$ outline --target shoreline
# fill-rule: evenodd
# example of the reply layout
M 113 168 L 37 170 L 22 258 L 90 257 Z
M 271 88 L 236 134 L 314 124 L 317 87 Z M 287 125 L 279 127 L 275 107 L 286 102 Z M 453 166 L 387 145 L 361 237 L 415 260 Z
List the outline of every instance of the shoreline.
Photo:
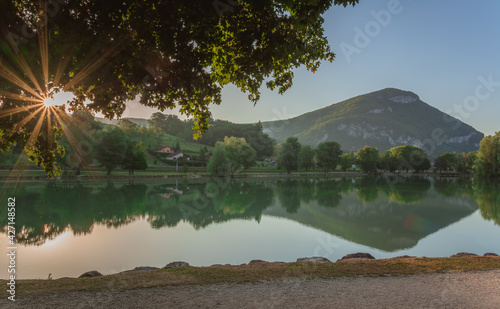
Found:
M 500 307 L 500 297 L 498 293 L 500 270 L 486 270 L 484 271 L 450 272 L 431 273 L 406 276 L 365 276 L 337 278 L 289 278 L 273 281 L 248 282 L 193 285 L 172 285 L 152 287 L 140 287 L 132 289 L 122 288 L 119 282 L 128 278 L 119 278 L 108 283 L 110 287 L 106 290 L 77 290 L 35 295 L 24 295 L 18 298 L 15 303 L 0 298 L 2 308 L 73 308 L 150 308 L 154 309 L 173 308 L 218 308 L 222 309 L 245 308 L 253 309 L 258 308 L 399 308 L 486 308 L 496 309 Z
M 79 278 L 35 279 L 25 279 L 17 280 L 18 285 L 16 289 L 18 296 L 39 295 L 46 295 L 64 292 L 85 291 L 133 290 L 143 288 L 216 284 L 249 283 L 258 283 L 297 279 L 303 280 L 371 277 L 388 277 L 436 273 L 449 273 L 477 271 L 500 270 L 500 255 L 487 255 L 481 256 L 468 253 L 459 253 L 450 257 L 436 258 L 402 256 L 385 259 L 360 258 L 356 253 L 353 257 L 332 262 L 322 258 L 313 258 L 299 259 L 295 262 L 268 262 L 257 260 L 251 261 L 247 264 L 235 265 L 214 265 L 206 267 L 195 267 L 177 262 L 175 266 L 171 263 L 163 268 L 141 267 L 131 270 L 109 275 L 90 275 Z M 6 291 L 0 291 L 2 299 L 7 296 Z M 0 283 L 5 284 L 8 280 L 1 279 Z
M 42 176 L 0 176 L 0 181 L 13 181 L 36 180 L 46 181 L 85 180 L 137 180 L 160 179 L 225 179 L 268 178 L 335 178 L 358 177 L 372 176 L 385 177 L 389 176 L 396 177 L 432 177 L 459 178 L 463 177 L 468 178 L 475 176 L 471 174 L 447 173 L 380 173 L 373 175 L 362 172 L 334 172 L 330 173 L 305 173 L 283 174 L 279 173 L 265 174 L 241 174 L 223 177 L 216 177 L 208 175 L 191 173 L 187 174 L 179 174 L 167 175 L 161 174 L 139 175 L 75 175 L 60 177 L 50 178 L 46 175 Z
M 111 276 L 140 271 L 149 271 L 182 267 L 188 267 L 200 269 L 203 269 L 215 267 L 237 267 L 255 264 L 265 264 L 269 265 L 273 264 L 280 265 L 287 265 L 295 263 L 339 263 L 361 261 L 389 261 L 401 259 L 420 259 L 424 260 L 441 259 L 470 258 L 499 258 L 500 262 L 500 255 L 495 253 L 487 252 L 482 255 L 466 252 L 459 252 L 448 257 L 444 256 L 440 257 L 414 256 L 403 255 L 385 258 L 374 258 L 371 254 L 358 252 L 356 253 L 348 254 L 334 262 L 324 257 L 319 256 L 299 258 L 294 262 L 272 261 L 266 261 L 258 259 L 251 260 L 247 263 L 237 264 L 214 264 L 206 266 L 199 266 L 191 265 L 187 262 L 183 261 L 174 261 L 170 262 L 163 267 L 151 266 L 138 266 L 133 269 L 121 271 L 116 273 L 102 274 L 96 270 L 90 270 L 76 277 L 70 277 L 66 276 L 58 278 L 43 279 L 37 278 L 18 279 L 21 281 L 42 280 L 80 279 L 78 278 L 92 277 Z M 7 279 L 0 278 L 0 282 Z

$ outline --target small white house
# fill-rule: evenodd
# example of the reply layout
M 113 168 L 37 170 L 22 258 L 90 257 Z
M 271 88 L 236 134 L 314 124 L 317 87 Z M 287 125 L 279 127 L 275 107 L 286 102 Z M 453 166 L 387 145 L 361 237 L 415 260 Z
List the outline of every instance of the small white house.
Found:
M 187 154 L 180 152 L 175 152 L 171 154 L 165 159 L 172 160 L 177 160 L 181 158 L 185 158 L 186 160 L 190 160 L 190 156 L 187 155 Z

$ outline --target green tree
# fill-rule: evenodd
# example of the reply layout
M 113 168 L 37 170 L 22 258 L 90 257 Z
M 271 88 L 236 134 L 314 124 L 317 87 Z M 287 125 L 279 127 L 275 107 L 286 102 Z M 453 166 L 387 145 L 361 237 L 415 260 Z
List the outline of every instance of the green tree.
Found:
M 182 168 L 183 173 L 186 174 L 187 174 L 189 170 L 189 166 L 186 164 L 184 164 Z
M 225 137 L 223 143 L 219 142 L 216 144 L 222 144 L 227 158 L 228 158 L 230 164 L 230 168 L 229 173 L 233 174 L 242 167 L 245 171 L 246 170 L 255 164 L 256 156 L 256 151 L 248 144 L 244 138 L 232 137 Z
M 210 174 L 214 176 L 223 176 L 227 174 L 227 170 L 228 160 L 225 153 L 223 143 L 218 143 L 220 144 L 217 144 L 213 151 L 212 156 L 208 162 L 207 165 L 207 169 Z
M 153 144 L 155 144 L 155 137 L 153 132 L 153 128 L 148 128 L 148 127 L 144 125 L 140 125 L 138 129 L 138 135 L 140 139 L 147 148 L 147 149 L 151 149 Z
M 398 157 L 389 150 L 388 150 L 383 153 L 379 155 L 379 161 L 377 166 L 382 170 L 387 171 L 389 171 L 393 173 L 398 169 L 399 161 Z
M 340 162 L 340 157 L 342 153 L 340 146 L 337 142 L 323 142 L 318 145 L 316 151 L 316 156 L 317 166 L 321 169 L 326 173 L 330 171 L 334 171 Z
M 374 147 L 368 146 L 366 146 L 358 150 L 357 155 L 356 161 L 360 166 L 362 170 L 366 173 L 375 173 L 377 170 L 377 165 L 379 157 L 378 149 Z
M 130 120 L 131 119 L 123 119 L 123 118 L 118 120 L 117 124 L 122 130 L 127 131 L 138 131 L 139 129 L 139 125 L 138 125 Z
M 238 124 L 222 120 L 209 120 L 210 127 L 197 142 L 214 146 L 217 141 L 222 141 L 225 136 L 243 137 L 251 147 L 257 151 L 257 158 L 263 158 L 273 155 L 275 142 L 268 134 L 263 133 L 263 127 L 261 123 L 253 124 Z M 187 136 L 189 136 L 192 140 L 192 132 L 188 132 Z
M 177 141 L 174 146 L 175 147 L 173 147 L 175 151 L 180 152 L 181 150 L 180 143 Z
M 457 172 L 462 173 L 471 173 L 474 171 L 475 167 L 475 163 L 477 159 L 477 152 L 471 152 L 467 154 L 465 153 L 457 154 L 455 168 Z
M 161 132 L 176 136 L 183 132 L 185 128 L 184 122 L 177 117 L 179 116 L 170 114 L 169 115 L 159 112 L 154 112 L 148 120 L 149 127 L 153 127 L 158 128 Z
M 2 132 L 14 132 L 21 122 L 25 130 L 19 134 L 2 134 L 0 148 L 18 142 L 31 151 L 33 158 L 46 168 L 46 172 L 50 174 L 54 171 L 55 151 L 57 147 L 55 136 L 62 132 L 46 130 L 36 135 L 37 143 L 28 144 L 29 137 L 36 129 L 41 113 L 25 124 L 21 121 L 32 114 L 23 108 L 31 107 L 60 90 L 75 93 L 75 99 L 68 103 L 71 107 L 84 106 L 89 101 L 88 107 L 110 119 L 123 114 L 126 102 L 139 96 L 140 104 L 164 110 L 179 107 L 181 113 L 195 117 L 193 127 L 198 132 L 207 130 L 210 114 L 209 105 L 220 104 L 222 87 L 234 83 L 254 104 L 259 100 L 261 87 L 264 82 L 269 89 L 282 93 L 291 87 L 295 69 L 302 65 L 314 73 L 324 60 L 333 61 L 334 57 L 324 32 L 322 15 L 333 5 L 355 5 L 359 0 L 279 1 L 233 1 L 221 5 L 209 0 L 175 1 L 154 0 L 146 1 L 124 0 L 51 1 L 49 9 L 43 9 L 50 1 L 5 0 L 0 2 L 0 18 L 5 35 L 0 36 L 0 57 L 2 65 L 13 74 L 1 74 L 0 86 L 3 111 L 20 108 L 20 112 L 0 124 Z M 38 39 L 28 39 L 23 34 L 38 35 Z M 14 75 L 24 78 L 22 82 L 9 78 Z
M 65 156 L 58 156 L 57 161 L 64 167 L 69 168 L 74 170 L 76 175 L 80 175 L 82 169 L 92 163 L 93 161 L 96 145 L 96 135 L 101 126 L 101 125 L 94 120 L 94 116 L 87 110 L 75 110 L 66 125 L 65 133 L 59 142 L 65 149 Z
M 314 168 L 315 164 L 314 159 L 315 153 L 314 149 L 310 146 L 305 145 L 307 146 L 302 146 L 300 152 L 300 168 L 306 171 L 308 171 Z
M 207 160 L 207 152 L 205 148 L 204 147 L 200 147 L 198 154 L 198 160 L 204 165 L 206 164 Z
M 135 170 L 144 170 L 148 167 L 146 158 L 147 156 L 145 146 L 140 142 L 132 142 L 128 141 L 127 144 L 127 150 L 124 158 L 122 164 L 122 168 L 129 171 L 129 175 L 133 175 Z
M 123 118 L 118 120 L 117 124 L 126 134 L 129 140 L 134 141 L 142 141 L 141 135 L 140 132 L 140 126 L 129 119 L 123 119 Z
M 426 152 L 422 149 L 418 147 L 410 145 L 403 145 L 401 146 L 394 147 L 389 150 L 390 157 L 396 158 L 397 162 L 395 170 L 412 171 L 420 172 L 429 169 L 431 165 Z
M 455 170 L 456 160 L 457 162 L 457 157 L 456 153 L 446 153 L 438 155 L 434 161 L 434 166 L 436 170 L 446 172 Z
M 500 178 L 500 131 L 494 135 L 486 136 L 481 140 L 479 149 L 477 153 L 476 167 L 476 171 L 479 176 L 485 178 Z
M 345 153 L 341 155 L 339 163 L 342 171 L 347 171 L 352 168 L 352 166 L 355 162 L 354 153 L 353 155 L 352 151 L 349 153 Z
M 117 128 L 112 128 L 112 129 L 103 131 L 101 134 L 101 140 L 97 147 L 97 151 L 96 156 L 100 163 L 106 170 L 108 175 L 110 175 L 113 169 L 122 164 L 126 154 L 128 148 L 127 145 L 127 136 L 121 129 Z
M 177 136 L 180 132 L 184 131 L 184 126 L 185 128 L 184 122 L 181 120 L 175 115 L 169 114 L 171 115 L 167 115 L 167 117 L 166 122 L 167 120 L 166 128 L 166 132 L 171 135 Z
M 152 114 L 148 120 L 148 124 L 150 128 L 152 127 L 157 128 L 159 132 L 166 133 L 167 131 L 167 115 L 164 114 L 160 112 L 156 112 Z
M 284 168 L 285 172 L 289 174 L 293 171 L 298 170 L 300 162 L 300 155 L 301 145 L 298 141 L 298 137 L 289 137 L 286 141 L 282 143 L 278 153 L 277 163 L 279 167 Z
M 160 129 L 156 127 L 150 127 L 148 130 L 148 136 L 149 136 L 153 139 L 155 143 L 155 147 L 159 147 L 162 142 L 163 138 L 164 137 L 162 132 L 161 129 Z

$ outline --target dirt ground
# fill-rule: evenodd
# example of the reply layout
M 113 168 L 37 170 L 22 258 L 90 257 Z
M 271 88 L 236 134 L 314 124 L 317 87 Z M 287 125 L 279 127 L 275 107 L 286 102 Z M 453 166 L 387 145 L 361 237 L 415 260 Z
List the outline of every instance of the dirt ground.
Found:
M 301 308 L 500 308 L 500 270 L 445 273 L 438 273 L 393 277 L 358 277 L 331 279 L 287 280 L 237 284 L 188 285 L 148 288 L 122 291 L 114 290 L 103 292 L 72 292 L 39 296 L 20 297 L 13 303 L 5 299 L 0 300 L 0 308 L 152 308 Z

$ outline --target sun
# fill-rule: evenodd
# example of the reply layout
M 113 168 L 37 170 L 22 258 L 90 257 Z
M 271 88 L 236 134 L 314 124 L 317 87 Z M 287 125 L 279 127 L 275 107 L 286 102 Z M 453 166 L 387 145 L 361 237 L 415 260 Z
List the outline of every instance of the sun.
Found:
M 56 103 L 53 97 L 48 97 L 43 100 L 43 103 L 45 107 L 49 107 L 56 106 Z
M 48 96 L 44 99 L 44 106 L 47 107 L 57 106 L 61 106 L 65 105 L 68 101 L 71 101 L 74 97 L 73 93 L 67 92 L 58 92 L 58 93 Z

